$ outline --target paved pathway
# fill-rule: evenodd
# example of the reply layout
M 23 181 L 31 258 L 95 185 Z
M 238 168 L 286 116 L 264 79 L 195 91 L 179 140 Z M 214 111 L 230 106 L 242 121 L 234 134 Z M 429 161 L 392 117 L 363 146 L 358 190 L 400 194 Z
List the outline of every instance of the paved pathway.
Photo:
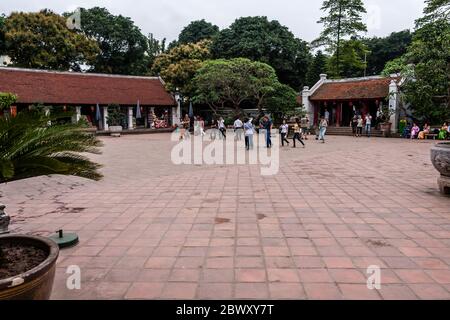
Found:
M 437 174 L 429 161 L 429 152 L 432 142 L 341 137 L 330 137 L 327 145 L 309 141 L 306 149 L 285 149 L 281 151 L 281 168 L 278 176 L 262 177 L 258 166 L 175 166 L 171 165 L 169 135 L 128 136 L 117 139 L 105 138 L 104 154 L 93 158 L 104 164 L 105 179 L 98 183 L 70 177 L 42 177 L 0 186 L 0 200 L 8 205 L 8 211 L 13 217 L 13 230 L 46 235 L 60 228 L 80 233 L 81 242 L 79 246 L 61 252 L 53 294 L 54 299 L 375 299 L 450 299 L 450 199 L 439 195 L 437 188 Z M 82 273 L 82 289 L 70 291 L 66 287 L 66 268 L 71 265 L 80 265 Z M 368 291 L 366 270 L 371 264 L 382 267 L 382 290 Z

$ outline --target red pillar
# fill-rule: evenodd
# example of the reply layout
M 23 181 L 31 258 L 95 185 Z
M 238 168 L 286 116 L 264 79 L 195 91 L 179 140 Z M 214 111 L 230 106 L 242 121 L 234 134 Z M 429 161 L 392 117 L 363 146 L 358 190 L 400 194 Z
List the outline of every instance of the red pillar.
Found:
M 316 122 L 311 125 L 315 125 L 318 124 L 320 120 L 319 117 L 319 105 L 317 105 L 321 103 L 315 103 L 314 106 L 314 122 Z
M 336 126 L 339 127 L 341 126 L 342 112 L 342 103 L 338 103 L 336 109 Z

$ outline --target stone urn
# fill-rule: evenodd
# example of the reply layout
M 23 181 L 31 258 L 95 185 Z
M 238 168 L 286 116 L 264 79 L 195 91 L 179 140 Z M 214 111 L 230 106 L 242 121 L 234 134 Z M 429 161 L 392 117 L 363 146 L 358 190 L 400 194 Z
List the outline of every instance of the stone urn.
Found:
M 450 142 L 442 142 L 444 143 L 439 143 L 434 146 L 431 150 L 431 160 L 434 166 L 439 172 L 441 174 L 438 179 L 438 183 L 441 193 L 448 195 L 450 195 Z
M 122 130 L 123 132 L 123 127 L 121 126 L 111 126 L 109 127 L 110 135 L 113 137 L 120 137 L 121 135 Z
M 391 135 L 391 133 L 392 123 L 388 122 L 384 123 L 381 123 L 380 126 L 381 132 L 382 130 L 383 137 L 390 137 Z
M 56 263 L 59 253 L 59 247 L 55 242 L 47 238 L 32 236 L 11 234 L 11 235 L 0 235 L 0 264 L 2 267 L 1 271 L 7 271 L 6 279 L 0 272 L 0 300 L 48 300 L 51 294 L 54 280 Z M 35 258 L 39 254 L 41 261 Z

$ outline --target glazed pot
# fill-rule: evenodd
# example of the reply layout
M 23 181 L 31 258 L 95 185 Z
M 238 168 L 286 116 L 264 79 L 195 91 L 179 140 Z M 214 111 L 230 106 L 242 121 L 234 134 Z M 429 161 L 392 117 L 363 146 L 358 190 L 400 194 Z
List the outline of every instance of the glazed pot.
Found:
M 58 245 L 53 241 L 49 239 L 35 236 L 19 235 L 0 235 L 0 243 L 7 243 L 18 244 L 24 246 L 30 245 L 41 249 L 48 253 L 47 259 L 34 268 L 23 273 L 6 279 L 0 279 L 0 300 L 48 300 L 51 294 L 55 273 L 56 263 L 59 253 Z
M 443 194 L 450 194 L 450 142 L 445 142 L 443 143 L 439 143 L 432 147 L 431 152 L 431 160 L 434 166 L 441 175 L 438 180 L 438 182 L 440 189 Z

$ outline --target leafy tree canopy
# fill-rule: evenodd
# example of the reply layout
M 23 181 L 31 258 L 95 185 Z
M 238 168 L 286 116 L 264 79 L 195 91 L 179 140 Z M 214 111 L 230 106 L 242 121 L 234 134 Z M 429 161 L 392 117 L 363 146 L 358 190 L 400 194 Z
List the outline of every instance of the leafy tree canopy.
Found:
M 17 101 L 17 96 L 11 93 L 6 93 L 0 92 L 0 111 L 8 108 Z
M 328 58 L 327 56 L 323 54 L 323 52 L 319 50 L 314 57 L 308 70 L 307 77 L 306 85 L 310 87 L 311 87 L 317 83 L 320 79 L 320 74 L 326 73 L 327 71 L 327 64 Z
M 426 6 L 424 10 L 425 16 L 417 20 L 416 23 L 417 27 L 423 26 L 425 24 L 439 20 L 448 20 L 450 17 L 450 0 L 425 0 Z
M 392 73 L 393 71 L 400 72 L 405 79 L 405 83 L 401 88 L 401 92 L 406 102 L 410 103 L 415 117 L 436 124 L 444 121 L 450 118 L 450 50 L 450 22 L 445 18 L 426 20 L 420 18 L 417 22 L 417 28 L 413 36 L 413 41 L 406 54 L 388 63 L 384 71 L 384 74 Z M 424 14 L 436 16 L 440 12 L 441 6 L 436 6 L 436 11 L 431 10 L 431 4 L 444 4 L 449 2 L 435 1 L 428 1 L 428 6 Z
M 170 50 L 166 53 L 161 54 L 156 59 L 151 70 L 152 74 L 161 76 L 165 81 L 167 89 L 172 92 L 179 91 L 184 95 L 190 97 L 193 93 L 193 88 L 192 81 L 198 69 L 202 66 L 202 62 L 210 58 L 210 47 L 211 43 L 209 40 L 205 40 L 195 44 L 181 45 Z
M 142 34 L 141 31 L 130 18 L 119 15 L 113 15 L 105 8 L 96 7 L 89 9 L 81 8 L 81 33 L 92 39 L 96 39 L 101 51 L 94 62 L 92 72 L 120 74 L 141 75 L 146 73 L 149 67 L 149 63 L 147 52 L 149 46 L 147 37 Z
M 227 107 L 238 111 L 244 101 L 253 101 L 256 108 L 260 110 L 265 104 L 265 100 L 281 85 L 278 80 L 274 69 L 265 63 L 255 62 L 245 58 L 236 58 L 231 60 L 221 59 L 208 61 L 204 63 L 194 79 L 194 86 L 196 90 L 194 98 L 195 102 L 208 104 L 216 114 L 221 110 Z
M 329 58 L 327 65 L 327 73 L 332 77 L 338 78 L 342 76 L 345 78 L 360 77 L 364 76 L 364 70 L 366 67 L 365 57 L 371 53 L 366 46 L 360 41 L 356 39 L 350 39 L 352 40 L 342 41 L 340 45 L 340 56 L 339 71 L 337 68 L 337 50 L 334 55 Z
M 367 58 L 367 75 L 379 75 L 383 70 L 387 62 L 400 57 L 406 53 L 408 47 L 412 41 L 412 33 L 408 30 L 399 32 L 395 32 L 387 37 L 382 38 L 376 37 L 363 39 L 362 41 L 371 53 Z
M 21 67 L 30 68 L 79 71 L 83 64 L 92 64 L 100 50 L 95 41 L 91 40 L 80 34 L 68 29 L 64 18 L 48 10 L 44 10 L 37 13 L 12 13 L 6 20 L 5 24 L 6 52 L 11 58 L 14 65 Z
M 418 118 L 424 118 L 432 122 L 441 122 L 445 119 L 450 119 L 450 49 L 450 23 L 446 20 L 439 20 L 425 25 L 417 30 L 413 38 L 413 42 L 406 56 L 407 63 L 414 65 L 414 73 L 412 78 L 407 81 L 404 90 L 407 100 L 412 103 L 415 113 Z
M 202 20 L 193 21 L 181 31 L 178 40 L 178 44 L 198 43 L 199 42 L 206 39 L 211 39 L 215 37 L 219 32 L 219 27 L 202 19 Z
M 223 58 L 228 59 L 242 57 L 269 64 L 275 69 L 280 81 L 293 87 L 297 88 L 305 83 L 306 72 L 311 56 L 307 43 L 298 39 L 289 31 L 287 27 L 283 26 L 277 21 L 270 21 L 265 17 L 246 17 L 238 19 L 228 28 L 221 31 L 217 37 L 213 40 L 212 52 L 215 58 Z
M 300 106 L 297 101 L 297 92 L 287 85 L 279 84 L 275 86 L 273 91 L 272 91 L 264 102 L 264 108 L 276 118 L 278 119 L 280 115 L 281 118 L 290 116 L 290 115 L 295 113 L 295 112 Z

